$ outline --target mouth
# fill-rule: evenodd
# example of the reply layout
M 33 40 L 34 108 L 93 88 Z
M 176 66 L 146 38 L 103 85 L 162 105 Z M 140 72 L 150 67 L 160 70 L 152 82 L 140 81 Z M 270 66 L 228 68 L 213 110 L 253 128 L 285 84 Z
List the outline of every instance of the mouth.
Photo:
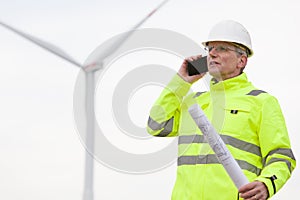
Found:
M 213 67 L 217 65 L 219 65 L 221 64 L 215 61 L 210 61 L 209 64 L 210 67 Z

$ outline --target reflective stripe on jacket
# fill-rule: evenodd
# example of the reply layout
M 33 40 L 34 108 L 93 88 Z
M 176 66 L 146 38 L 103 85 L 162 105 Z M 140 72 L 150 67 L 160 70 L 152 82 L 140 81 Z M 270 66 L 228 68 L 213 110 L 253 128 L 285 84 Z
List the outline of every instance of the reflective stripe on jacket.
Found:
M 188 112 L 189 106 L 197 102 L 201 107 L 210 121 L 219 133 L 230 151 L 247 177 L 251 182 L 255 180 L 262 181 L 267 187 L 271 198 L 285 183 L 289 178 L 296 165 L 296 161 L 292 152 L 284 118 L 281 111 L 278 101 L 272 96 L 264 91 L 258 90 L 248 81 L 245 73 L 236 77 L 220 82 L 211 81 L 210 86 L 210 92 L 188 94 L 191 85 L 183 80 L 176 74 L 161 94 L 151 109 L 147 128 L 149 133 L 154 136 L 163 137 L 178 136 L 178 159 L 177 176 L 172 195 L 172 200 L 213 200 L 217 199 L 228 200 L 238 199 L 238 191 L 221 164 L 218 162 L 217 158 L 200 131 L 196 126 Z

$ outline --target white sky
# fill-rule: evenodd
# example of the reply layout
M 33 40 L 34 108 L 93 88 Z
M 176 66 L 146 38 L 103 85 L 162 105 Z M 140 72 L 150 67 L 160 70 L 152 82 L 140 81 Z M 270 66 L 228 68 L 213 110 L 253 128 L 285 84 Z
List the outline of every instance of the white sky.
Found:
M 67 199 L 78 200 L 82 199 L 84 175 L 84 148 L 77 133 L 73 117 L 73 94 L 75 82 L 79 72 L 78 68 L 43 50 L 0 26 L 0 53 L 1 57 L 0 94 L 0 199 L 18 200 L 23 199 L 38 200 Z M 211 26 L 222 19 L 233 19 L 242 23 L 250 31 L 255 54 L 249 60 L 246 72 L 249 78 L 257 87 L 269 92 L 278 98 L 285 116 L 294 153 L 297 159 L 300 152 L 298 118 L 299 112 L 300 86 L 298 82 L 299 64 L 298 60 L 300 27 L 299 18 L 300 3 L 296 0 L 279 1 L 275 0 L 258 1 L 232 0 L 228 1 L 214 0 L 207 1 L 193 0 L 171 0 L 168 4 L 152 17 L 143 27 L 168 29 L 182 34 L 196 41 L 204 41 Z M 82 63 L 96 47 L 111 37 L 130 28 L 162 1 L 159 0 L 146 1 L 128 0 L 93 0 L 35 1 L 31 0 L 15 1 L 0 0 L 0 20 L 61 47 Z M 137 175 L 122 174 L 109 169 L 95 162 L 95 199 L 155 199 L 162 200 L 169 199 L 175 179 L 176 169 L 175 165 L 153 174 Z M 148 91 L 139 91 L 133 99 L 137 105 L 145 105 L 145 111 L 136 110 L 130 103 L 130 115 L 135 123 L 142 126 L 149 108 L 159 93 L 156 89 L 153 96 L 147 96 L 147 102 L 141 97 Z M 299 168 L 297 167 L 288 183 L 273 199 L 289 199 L 298 195 L 299 177 Z M 149 152 L 163 146 L 170 141 L 162 139 L 152 150 L 148 143 Z M 123 141 L 115 137 L 109 140 L 116 145 L 122 145 L 126 148 Z M 179 67 L 180 62 L 174 58 L 173 69 Z M 133 151 L 142 148 L 138 145 L 126 150 Z M 156 58 L 164 59 L 159 54 Z M 112 80 L 106 84 L 114 84 Z M 151 59 L 146 60 L 151 63 Z

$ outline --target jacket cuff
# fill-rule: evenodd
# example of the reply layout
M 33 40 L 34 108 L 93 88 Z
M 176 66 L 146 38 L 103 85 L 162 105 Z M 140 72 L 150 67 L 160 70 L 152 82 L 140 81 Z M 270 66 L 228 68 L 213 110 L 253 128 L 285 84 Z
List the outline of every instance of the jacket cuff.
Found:
M 274 194 L 274 189 L 272 183 L 272 181 L 268 178 L 260 177 L 258 177 L 254 180 L 264 183 L 268 190 L 269 195 L 268 199 L 272 197 Z

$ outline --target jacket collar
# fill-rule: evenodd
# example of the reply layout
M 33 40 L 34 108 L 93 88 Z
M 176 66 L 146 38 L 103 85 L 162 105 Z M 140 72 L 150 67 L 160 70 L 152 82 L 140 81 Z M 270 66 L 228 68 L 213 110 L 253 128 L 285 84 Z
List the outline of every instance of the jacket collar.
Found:
M 245 86 L 245 84 L 249 83 L 248 80 L 247 75 L 244 73 L 243 73 L 238 76 L 222 81 L 220 81 L 218 82 L 215 78 L 211 79 L 210 86 L 210 90 L 213 91 L 218 91 L 222 90 L 224 91 L 233 90 L 241 88 Z

